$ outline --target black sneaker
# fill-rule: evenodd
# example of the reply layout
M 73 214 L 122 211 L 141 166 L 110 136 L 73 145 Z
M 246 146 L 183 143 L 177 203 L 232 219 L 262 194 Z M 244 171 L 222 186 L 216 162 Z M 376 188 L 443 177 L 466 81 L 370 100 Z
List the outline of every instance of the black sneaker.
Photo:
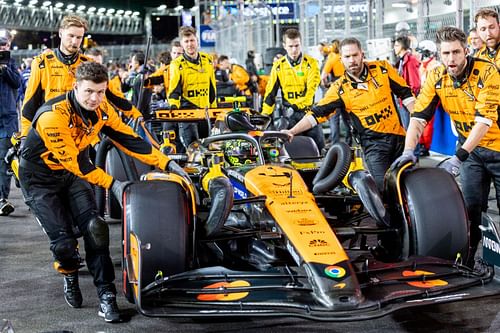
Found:
M 15 210 L 14 206 L 10 202 L 5 199 L 2 199 L 0 202 L 0 216 L 7 216 L 11 214 Z
M 78 276 L 78 272 L 74 272 L 64 276 L 64 297 L 68 305 L 74 308 L 80 308 L 82 304 L 82 296 L 79 285 Z
M 121 320 L 119 310 L 116 301 L 116 295 L 113 293 L 108 291 L 103 294 L 100 298 L 100 302 L 98 315 L 103 318 L 107 322 L 120 322 Z

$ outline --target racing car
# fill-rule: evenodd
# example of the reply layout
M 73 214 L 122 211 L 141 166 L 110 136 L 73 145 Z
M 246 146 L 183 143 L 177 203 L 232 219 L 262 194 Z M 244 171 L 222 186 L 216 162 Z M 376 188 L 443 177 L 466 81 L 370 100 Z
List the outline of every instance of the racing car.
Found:
M 239 110 L 225 113 L 214 110 L 157 110 L 155 119 L 161 121 L 208 121 L 211 125 L 223 116 L 226 129 L 192 144 L 185 154 L 171 154 L 183 167 L 188 176 L 147 170 L 138 171 L 134 162 L 124 156 L 106 162 L 120 164 L 130 182 L 124 191 L 122 213 L 123 245 L 122 274 L 124 295 L 143 315 L 164 317 L 257 316 L 295 316 L 318 320 L 341 321 L 375 318 L 406 307 L 492 295 L 499 291 L 493 268 L 479 261 L 473 270 L 463 264 L 468 256 L 468 224 L 462 194 L 452 176 L 439 168 L 418 168 L 410 164 L 387 172 L 384 193 L 379 192 L 370 174 L 363 168 L 359 151 L 341 143 L 333 145 L 325 156 L 321 155 L 311 139 L 297 136 L 291 143 L 282 132 L 261 130 L 262 118 Z M 105 164 L 107 148 L 104 141 L 98 153 L 98 163 Z M 385 251 L 375 251 L 369 244 L 376 244 Z M 102 194 L 99 206 L 104 206 Z

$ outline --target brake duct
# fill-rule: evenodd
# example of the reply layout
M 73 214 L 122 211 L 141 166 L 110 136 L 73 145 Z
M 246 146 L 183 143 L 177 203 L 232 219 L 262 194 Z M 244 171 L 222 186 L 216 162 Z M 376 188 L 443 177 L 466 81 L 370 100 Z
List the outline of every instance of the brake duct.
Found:
M 222 228 L 228 217 L 233 206 L 234 189 L 229 179 L 223 174 L 221 167 L 224 158 L 219 154 L 215 154 L 204 158 L 209 167 L 209 171 L 202 177 L 202 187 L 209 195 L 211 199 L 211 205 L 210 212 L 204 227 L 205 232 L 205 236 L 209 237 L 217 233 Z
M 348 180 L 349 184 L 357 193 L 365 208 L 371 216 L 375 219 L 376 223 L 379 227 L 390 227 L 390 216 L 382 201 L 382 197 L 371 174 L 365 170 L 357 170 L 349 173 Z

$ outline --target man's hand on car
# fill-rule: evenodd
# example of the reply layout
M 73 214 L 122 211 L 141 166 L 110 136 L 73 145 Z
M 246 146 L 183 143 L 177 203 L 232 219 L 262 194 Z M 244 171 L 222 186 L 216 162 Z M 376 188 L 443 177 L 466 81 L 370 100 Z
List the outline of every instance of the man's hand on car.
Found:
M 183 177 L 189 179 L 189 176 L 184 169 L 177 164 L 174 160 L 172 160 L 168 162 L 167 166 L 167 170 Z
M 113 194 L 119 203 L 122 205 L 123 193 L 125 189 L 129 182 L 123 182 L 116 179 L 114 179 L 110 188 L 110 190 Z
M 462 163 L 455 154 L 452 157 L 445 160 L 441 163 L 439 164 L 439 168 L 440 168 L 444 169 L 455 177 L 457 177 L 460 173 L 460 167 Z
M 402 154 L 402 155 L 397 158 L 391 165 L 390 169 L 393 170 L 397 169 L 411 162 L 413 164 L 417 163 L 417 158 L 414 154 L 414 149 L 405 149 Z

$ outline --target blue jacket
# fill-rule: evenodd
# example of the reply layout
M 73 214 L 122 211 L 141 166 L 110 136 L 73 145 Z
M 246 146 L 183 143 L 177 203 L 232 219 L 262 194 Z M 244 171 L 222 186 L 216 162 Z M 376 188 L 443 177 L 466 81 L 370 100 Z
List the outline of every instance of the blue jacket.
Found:
M 0 138 L 11 137 L 13 133 L 19 130 L 17 108 L 16 102 L 18 89 L 21 85 L 21 77 L 17 69 L 14 59 L 10 59 L 9 63 L 0 70 Z

